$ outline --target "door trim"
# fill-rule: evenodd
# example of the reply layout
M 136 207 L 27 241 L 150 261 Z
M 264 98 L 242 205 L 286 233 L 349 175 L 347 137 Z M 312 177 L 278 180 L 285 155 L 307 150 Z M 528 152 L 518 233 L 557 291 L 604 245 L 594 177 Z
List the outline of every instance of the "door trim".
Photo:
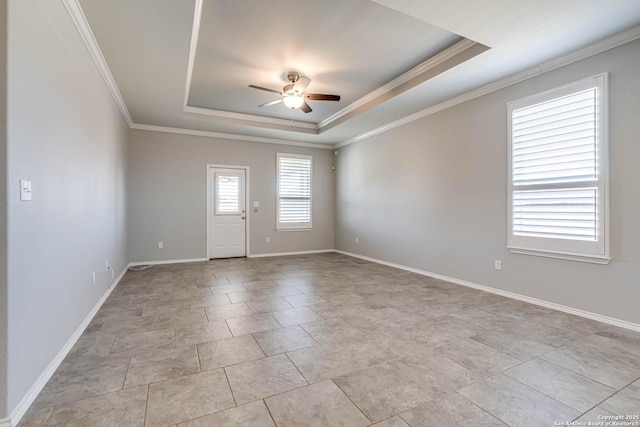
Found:
M 246 213 L 245 228 L 245 256 L 249 257 L 251 253 L 250 248 L 250 166 L 217 164 L 207 164 L 205 172 L 206 188 L 205 237 L 205 245 L 206 259 L 210 261 L 209 244 L 209 214 L 214 202 L 210 186 L 209 173 L 209 169 L 233 169 L 244 170 L 245 174 L 245 209 Z

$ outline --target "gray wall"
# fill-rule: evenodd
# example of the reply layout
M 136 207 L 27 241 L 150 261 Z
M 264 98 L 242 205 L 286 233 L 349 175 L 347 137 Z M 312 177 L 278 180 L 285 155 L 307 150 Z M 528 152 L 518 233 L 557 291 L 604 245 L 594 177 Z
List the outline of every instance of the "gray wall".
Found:
M 61 1 L 15 0 L 9 4 L 8 107 L 8 140 L 9 174 L 8 217 L 10 226 L 8 240 L 9 261 L 8 408 L 12 411 L 110 286 L 111 275 L 104 267 L 109 260 L 117 275 L 125 268 L 126 258 L 125 188 L 127 127 L 68 14 Z M 19 182 L 21 178 L 32 180 L 33 202 L 19 202 Z M 96 284 L 91 283 L 94 270 L 97 277 Z
M 640 324 L 640 285 L 640 247 L 638 243 L 640 206 L 639 185 L 640 133 L 640 41 L 636 41 L 457 106 L 341 149 L 337 158 L 336 219 L 336 248 L 342 250 L 376 258 Z M 506 249 L 507 233 L 507 102 L 603 72 L 610 72 L 611 237 L 613 262 L 606 266 L 512 254 Z M 495 271 L 492 264 L 495 259 L 502 259 L 503 271 Z
M 7 389 L 6 375 L 7 371 L 7 267 L 6 250 L 7 246 L 6 195 L 6 125 L 6 94 L 7 82 L 6 78 L 7 38 L 7 0 L 0 0 L 0 419 L 8 416 L 6 403 Z
M 333 177 L 334 173 L 331 169 L 334 159 L 333 150 L 308 148 L 146 131 L 134 130 L 131 134 L 129 149 L 128 196 L 128 238 L 129 260 L 133 262 L 179 259 L 206 258 L 206 164 L 250 166 L 250 201 L 260 201 L 260 208 L 256 214 L 250 205 L 248 210 L 250 219 L 250 251 L 252 255 L 259 254 L 299 251 L 333 249 L 334 214 Z M 276 152 L 313 154 L 313 231 L 275 231 Z M 158 241 L 164 241 L 164 249 L 158 249 Z M 271 237 L 271 243 L 266 244 L 266 237 Z

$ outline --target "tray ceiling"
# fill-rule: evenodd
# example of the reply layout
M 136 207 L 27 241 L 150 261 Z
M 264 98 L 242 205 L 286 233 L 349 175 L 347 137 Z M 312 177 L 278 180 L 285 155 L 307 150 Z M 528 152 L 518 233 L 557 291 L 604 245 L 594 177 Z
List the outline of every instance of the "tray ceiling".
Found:
M 500 79 L 522 72 L 542 73 L 541 64 L 629 29 L 631 40 L 638 37 L 633 29 L 640 24 L 640 11 L 635 0 L 537 0 L 480 2 L 427 0 L 268 0 L 63 0 L 121 107 L 135 127 L 152 127 L 189 133 L 208 133 L 235 138 L 332 145 L 358 139 L 393 122 L 429 109 Z M 310 101 L 313 112 L 291 111 L 280 105 L 258 108 L 259 104 L 275 99 L 279 95 L 248 88 L 250 84 L 281 90 L 289 70 L 312 78 L 307 92 L 342 95 L 340 102 Z

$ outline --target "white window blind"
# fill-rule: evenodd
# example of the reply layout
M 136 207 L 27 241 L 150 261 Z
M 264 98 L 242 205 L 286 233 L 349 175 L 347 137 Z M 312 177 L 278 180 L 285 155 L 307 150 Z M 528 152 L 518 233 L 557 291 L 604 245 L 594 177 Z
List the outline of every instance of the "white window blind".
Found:
M 311 186 L 312 178 L 312 156 L 277 153 L 277 173 L 278 177 L 277 204 L 277 229 L 310 229 L 312 224 L 312 190 Z
M 221 215 L 238 214 L 240 210 L 239 195 L 239 176 L 215 173 L 215 177 L 216 187 L 215 208 L 217 215 Z
M 606 75 L 602 75 L 509 104 L 510 130 L 510 217 L 509 246 L 516 252 L 569 258 L 583 261 L 608 262 L 607 224 L 608 208 L 606 201 L 606 160 L 607 156 L 605 103 Z

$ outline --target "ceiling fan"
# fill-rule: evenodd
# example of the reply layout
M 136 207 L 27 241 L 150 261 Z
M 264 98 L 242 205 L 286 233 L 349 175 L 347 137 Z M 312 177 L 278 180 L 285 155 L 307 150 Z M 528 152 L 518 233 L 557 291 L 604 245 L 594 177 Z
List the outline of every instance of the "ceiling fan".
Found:
M 281 91 L 271 89 L 254 85 L 248 85 L 252 88 L 279 94 L 281 98 L 259 105 L 259 107 L 265 107 L 278 104 L 282 102 L 287 108 L 294 109 L 300 109 L 305 113 L 310 113 L 313 109 L 307 104 L 306 100 L 321 101 L 340 101 L 340 95 L 316 94 L 308 94 L 304 92 L 311 81 L 308 77 L 302 76 L 295 72 L 289 72 L 287 76 L 289 83 L 285 85 Z

